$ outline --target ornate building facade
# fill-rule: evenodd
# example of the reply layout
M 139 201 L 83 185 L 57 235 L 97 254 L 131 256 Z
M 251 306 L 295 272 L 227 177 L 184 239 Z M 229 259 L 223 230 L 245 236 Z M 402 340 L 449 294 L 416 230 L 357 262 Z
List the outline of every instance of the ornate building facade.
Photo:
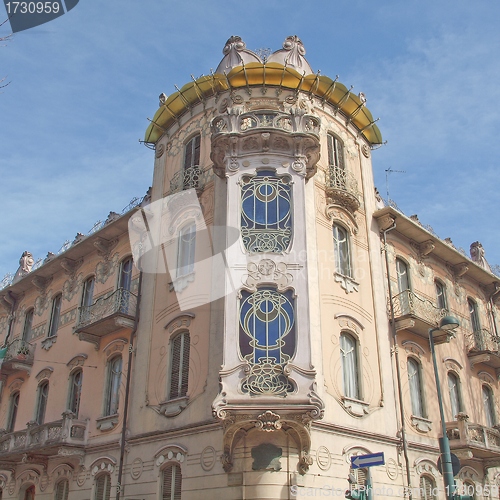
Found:
M 362 94 L 355 95 L 339 82 L 312 72 L 301 40 L 287 37 L 282 48 L 263 60 L 238 37 L 228 39 L 216 73 L 193 81 L 168 97 L 164 95 L 144 139 L 156 153 L 152 189 L 142 203 L 120 215 L 112 213 L 103 226 L 88 236 L 79 235 L 63 253 L 49 256 L 36 270 L 30 253 L 24 252 L 14 280 L 0 292 L 1 387 L 0 486 L 2 499 L 110 500 L 287 499 L 303 496 L 344 496 L 349 473 L 355 485 L 364 485 L 367 470 L 350 470 L 351 456 L 384 452 L 385 464 L 371 469 L 373 487 L 408 499 L 407 487 L 416 488 L 412 498 L 444 498 L 442 491 L 433 496 L 433 487 L 443 485 L 437 468 L 439 421 L 427 332 L 448 312 L 461 319 L 456 338 L 437 347 L 451 449 L 462 461 L 458 484 L 474 487 L 479 499 L 485 487 L 496 487 L 500 452 L 498 393 L 500 358 L 497 327 L 500 281 L 490 270 L 477 241 L 469 258 L 394 207 L 385 206 L 375 192 L 371 164 L 372 148 L 383 141 Z

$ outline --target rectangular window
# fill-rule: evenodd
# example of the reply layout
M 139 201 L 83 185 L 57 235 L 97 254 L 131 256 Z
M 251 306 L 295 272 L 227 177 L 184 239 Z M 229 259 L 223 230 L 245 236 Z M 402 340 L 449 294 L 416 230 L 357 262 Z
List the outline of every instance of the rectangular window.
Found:
M 16 392 L 11 395 L 10 400 L 9 414 L 6 428 L 7 432 L 14 432 L 18 409 L 19 404 L 20 392 Z
M 115 357 L 108 364 L 108 374 L 106 392 L 105 416 L 114 415 L 118 413 L 119 403 L 119 393 L 121 381 L 122 369 L 122 357 Z
M 190 342 L 190 336 L 188 332 L 185 332 L 173 338 L 171 346 L 171 370 L 169 399 L 186 396 L 188 388 L 189 366 Z
M 358 372 L 357 341 L 350 335 L 346 334 L 342 334 L 340 338 L 340 343 L 343 383 L 343 392 L 345 397 L 356 399 L 360 399 Z
M 69 410 L 77 417 L 78 417 L 81 394 L 83 374 L 82 370 L 78 370 L 71 375 L 70 382 Z
M 171 464 L 164 469 L 162 473 L 162 500 L 181 500 L 182 479 L 180 467 L 176 464 Z
M 48 337 L 52 337 L 56 335 L 59 326 L 61 306 L 61 302 L 62 298 L 61 293 L 54 298 L 52 302 L 52 306 L 50 324 L 49 328 Z
M 44 382 L 39 385 L 37 399 L 37 408 L 35 421 L 40 425 L 44 423 L 46 410 L 47 406 L 49 387 L 49 382 Z
M 30 310 L 26 312 L 25 319 L 22 336 L 22 340 L 26 342 L 28 342 L 31 340 L 32 332 L 33 313 L 33 309 L 30 309 Z
M 408 379 L 409 383 L 412 412 L 413 416 L 425 418 L 422 391 L 421 369 L 419 364 L 416 360 L 409 358 L 407 362 Z

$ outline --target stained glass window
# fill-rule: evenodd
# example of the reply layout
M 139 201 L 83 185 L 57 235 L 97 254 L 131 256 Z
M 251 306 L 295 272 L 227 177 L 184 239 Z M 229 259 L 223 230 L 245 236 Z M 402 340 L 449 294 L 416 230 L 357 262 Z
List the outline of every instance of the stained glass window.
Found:
M 244 245 L 247 251 L 256 253 L 271 252 L 277 253 L 285 251 L 290 246 L 292 231 L 291 200 L 291 193 L 290 178 L 286 176 L 278 176 L 272 171 L 260 171 L 254 176 L 245 176 L 242 180 L 242 197 L 241 230 Z
M 295 323 L 293 291 L 281 293 L 269 287 L 263 287 L 252 293 L 245 291 L 241 291 L 240 320 L 240 353 L 252 366 L 252 372 L 244 384 L 243 390 L 255 394 L 267 394 L 284 395 L 294 389 L 283 374 L 282 367 L 293 356 L 295 349 Z

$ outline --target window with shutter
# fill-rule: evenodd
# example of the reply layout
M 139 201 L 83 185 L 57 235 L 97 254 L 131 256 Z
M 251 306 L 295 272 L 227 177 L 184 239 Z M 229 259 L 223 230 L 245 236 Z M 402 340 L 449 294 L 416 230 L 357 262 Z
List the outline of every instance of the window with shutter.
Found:
M 69 490 L 69 481 L 65 479 L 57 483 L 55 491 L 55 500 L 68 500 Z
M 181 496 L 182 478 L 181 473 L 180 466 L 176 464 L 170 464 L 163 470 L 162 477 L 162 500 L 181 500 Z
M 171 370 L 169 399 L 186 396 L 188 388 L 189 368 L 190 340 L 189 332 L 184 332 L 172 339 L 171 346 Z
M 111 479 L 109 474 L 101 474 L 96 480 L 95 496 L 95 500 L 110 500 L 111 483 Z
M 433 500 L 437 498 L 435 492 L 436 494 L 436 488 L 434 480 L 427 476 L 420 476 L 420 496 L 421 500 Z

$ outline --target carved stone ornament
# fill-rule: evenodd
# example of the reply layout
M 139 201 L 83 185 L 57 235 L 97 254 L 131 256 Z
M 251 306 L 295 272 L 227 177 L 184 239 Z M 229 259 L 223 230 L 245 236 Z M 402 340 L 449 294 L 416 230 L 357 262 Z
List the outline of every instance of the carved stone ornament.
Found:
M 472 260 L 477 264 L 482 267 L 489 272 L 492 272 L 490 267 L 488 263 L 485 258 L 485 253 L 484 249 L 482 245 L 478 240 L 470 245 L 470 255 Z
M 165 145 L 163 144 L 159 144 L 156 148 L 156 152 L 155 154 L 156 158 L 159 158 L 164 154 L 165 150 Z
M 255 427 L 260 430 L 267 431 L 265 432 L 270 432 L 281 429 L 282 425 L 280 421 L 280 416 L 277 414 L 269 410 L 268 410 L 257 417 L 257 422 L 255 423 Z
M 74 278 L 78 269 L 80 268 L 83 263 L 83 258 L 77 261 L 67 258 L 63 258 L 60 262 L 61 267 L 64 269 L 65 273 L 66 274 L 72 278 Z
M 48 278 L 44 278 L 40 276 L 34 276 L 32 280 L 33 285 L 36 287 L 40 294 L 45 295 L 48 287 L 52 281 L 52 277 Z
M 380 231 L 384 231 L 388 229 L 393 226 L 396 220 L 394 216 L 389 214 L 386 214 L 386 215 L 377 219 L 379 225 Z
M 268 63 L 275 62 L 295 69 L 301 73 L 310 74 L 313 72 L 309 64 L 305 58 L 306 50 L 300 38 L 295 35 L 287 37 L 283 43 L 283 49 L 277 51 L 270 55 L 267 60 Z
M 31 272 L 32 268 L 34 264 L 34 259 L 32 254 L 28 251 L 24 251 L 19 261 L 19 267 L 14 276 L 12 283 L 15 283 Z
M 160 468 L 164 463 L 169 462 L 173 462 L 182 463 L 186 460 L 187 454 L 187 450 L 178 446 L 168 446 L 163 448 L 155 454 L 155 465 Z
M 257 286 L 262 283 L 267 283 L 271 282 L 276 284 L 279 290 L 283 290 L 291 284 L 293 280 L 293 276 L 287 272 L 287 264 L 283 262 L 276 263 L 270 259 L 263 259 L 258 263 L 250 262 L 247 266 L 248 274 L 244 283 L 252 290 L 256 290 Z
M 370 148 L 365 143 L 361 148 L 362 154 L 367 158 L 371 157 L 370 156 Z
M 232 36 L 227 40 L 222 52 L 225 56 L 217 67 L 216 72 L 221 74 L 230 72 L 232 68 L 253 62 L 262 62 L 256 54 L 251 51 L 246 49 L 246 43 L 238 36 Z
M 113 474 L 116 464 L 116 460 L 112 459 L 109 457 L 104 457 L 96 460 L 91 466 L 91 475 L 94 476 L 100 472 L 104 472 L 105 471 L 111 474 Z
M 102 238 L 98 238 L 94 243 L 95 248 L 96 247 L 98 255 L 106 260 L 108 259 L 112 249 L 116 246 L 118 242 L 118 238 L 111 240 L 106 240 Z
M 341 287 L 344 289 L 346 294 L 359 291 L 359 283 L 358 283 L 352 278 L 348 276 L 343 275 L 339 273 L 335 272 L 334 277 L 335 281 L 340 283 Z

